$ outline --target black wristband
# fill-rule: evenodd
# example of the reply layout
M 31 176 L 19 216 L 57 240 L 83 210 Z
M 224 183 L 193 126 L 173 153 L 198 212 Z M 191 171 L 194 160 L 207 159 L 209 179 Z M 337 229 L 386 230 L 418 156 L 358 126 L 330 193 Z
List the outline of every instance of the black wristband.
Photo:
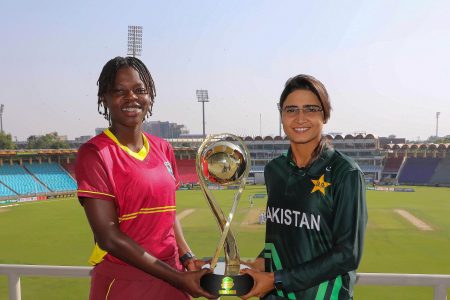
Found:
M 283 284 L 281 276 L 281 273 L 279 272 L 275 272 L 274 275 L 274 288 L 278 291 L 284 290 L 283 289 Z
M 179 259 L 181 264 L 184 266 L 185 266 L 185 262 L 186 262 L 191 259 L 194 259 L 195 257 L 195 255 L 194 254 L 190 252 L 186 252 L 186 253 L 182 255 Z

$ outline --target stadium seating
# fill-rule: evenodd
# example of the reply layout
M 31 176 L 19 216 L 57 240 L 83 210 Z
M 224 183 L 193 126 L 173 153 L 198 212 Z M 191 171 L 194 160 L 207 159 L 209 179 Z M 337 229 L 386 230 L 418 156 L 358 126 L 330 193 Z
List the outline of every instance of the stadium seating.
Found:
M 371 173 L 380 172 L 382 167 L 381 166 L 367 165 L 359 165 L 361 169 L 364 173 L 369 173 L 369 172 Z
M 11 189 L 18 194 L 22 195 L 26 195 L 42 193 L 49 192 L 49 190 L 34 178 L 23 168 L 19 165 L 16 164 L 12 165 L 4 165 L 0 167 L 0 181 Z
M 431 178 L 430 183 L 436 185 L 450 185 L 450 157 L 448 158 L 442 159 L 439 164 L 438 164 L 434 173 L 432 177 Z
M 61 163 L 61 165 L 74 179 L 75 177 L 75 163 L 73 162 L 69 163 Z
M 76 190 L 77 186 L 74 180 L 59 164 L 55 163 L 36 163 L 32 164 L 26 163 L 25 162 L 24 167 L 31 173 L 48 187 L 52 191 L 61 191 Z
M 407 158 L 402 168 L 398 177 L 398 182 L 402 184 L 428 184 L 434 173 L 441 159 L 439 158 L 417 158 L 411 157 Z
M 195 159 L 179 159 L 181 160 L 177 160 L 177 166 L 180 179 L 180 180 L 183 184 L 188 183 L 197 183 L 199 180 L 196 171 L 195 163 Z
M 253 166 L 252 164 L 251 168 L 251 172 L 255 172 L 253 173 L 260 172 L 264 172 L 264 170 L 265 166 Z
M 402 157 L 390 157 L 386 159 L 384 167 L 382 172 L 385 173 L 398 173 L 399 170 L 403 162 L 404 158 Z
M 0 197 L 9 196 L 16 196 L 17 194 L 15 193 L 10 189 L 4 185 L 2 184 L 0 184 Z

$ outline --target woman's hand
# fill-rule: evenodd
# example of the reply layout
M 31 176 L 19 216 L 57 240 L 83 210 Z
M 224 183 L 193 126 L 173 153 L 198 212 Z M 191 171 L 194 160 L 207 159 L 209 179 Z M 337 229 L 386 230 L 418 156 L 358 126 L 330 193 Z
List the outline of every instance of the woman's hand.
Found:
M 245 295 L 241 296 L 242 299 L 248 299 L 252 297 L 263 297 L 269 292 L 274 289 L 274 273 L 265 272 L 261 272 L 256 270 L 248 269 L 244 269 L 240 273 L 249 275 L 254 279 L 254 283 L 253 287 L 250 292 Z
M 265 262 L 264 258 L 259 257 L 254 260 L 241 261 L 241 264 L 243 264 L 249 267 L 254 270 L 256 270 L 260 272 L 264 272 L 265 270 Z
M 200 269 L 202 270 L 193 271 L 181 272 L 176 283 L 172 284 L 178 288 L 185 291 L 195 298 L 200 297 L 204 297 L 210 299 L 216 299 L 216 297 L 210 294 L 206 291 L 200 286 L 200 280 L 202 276 L 208 273 L 213 272 L 209 269 Z
M 188 271 L 196 271 L 201 270 L 203 266 L 210 263 L 209 261 L 200 260 L 194 257 L 194 258 L 187 261 L 184 265 L 185 269 Z

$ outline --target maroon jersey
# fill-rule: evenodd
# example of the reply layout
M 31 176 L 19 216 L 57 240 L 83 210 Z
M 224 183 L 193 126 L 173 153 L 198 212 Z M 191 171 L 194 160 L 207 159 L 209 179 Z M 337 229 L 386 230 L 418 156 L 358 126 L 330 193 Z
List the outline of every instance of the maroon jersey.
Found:
M 137 153 L 120 144 L 109 130 L 105 130 L 102 134 L 96 136 L 81 146 L 78 152 L 76 167 L 76 177 L 78 185 L 78 197 L 99 199 L 114 201 L 119 219 L 119 228 L 152 255 L 163 261 L 169 261 L 178 256 L 178 251 L 173 228 L 176 214 L 175 192 L 178 185 L 178 176 L 174 154 L 171 145 L 163 139 L 145 133 L 143 134 L 145 149 Z M 110 262 L 126 264 L 108 253 L 104 258 Z

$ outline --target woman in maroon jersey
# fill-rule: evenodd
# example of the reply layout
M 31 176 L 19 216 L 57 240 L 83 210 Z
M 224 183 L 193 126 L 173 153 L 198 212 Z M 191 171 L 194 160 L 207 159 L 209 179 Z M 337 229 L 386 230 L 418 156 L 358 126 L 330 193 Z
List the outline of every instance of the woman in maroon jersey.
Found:
M 196 297 L 202 296 L 212 298 L 199 286 L 200 278 L 209 270 L 201 270 L 203 262 L 196 259 L 185 240 L 179 223 L 176 218 L 175 192 L 179 183 L 174 153 L 169 143 L 162 139 L 143 132 L 142 123 L 146 117 L 151 115 L 155 94 L 154 84 L 148 69 L 139 59 L 132 57 L 116 57 L 105 64 L 98 81 L 98 110 L 109 122 L 110 127 L 80 147 L 77 158 L 76 173 L 78 188 L 78 197 L 84 209 L 95 238 L 96 245 L 90 260 L 95 266 L 92 275 L 90 299 L 189 299 L 189 295 Z

